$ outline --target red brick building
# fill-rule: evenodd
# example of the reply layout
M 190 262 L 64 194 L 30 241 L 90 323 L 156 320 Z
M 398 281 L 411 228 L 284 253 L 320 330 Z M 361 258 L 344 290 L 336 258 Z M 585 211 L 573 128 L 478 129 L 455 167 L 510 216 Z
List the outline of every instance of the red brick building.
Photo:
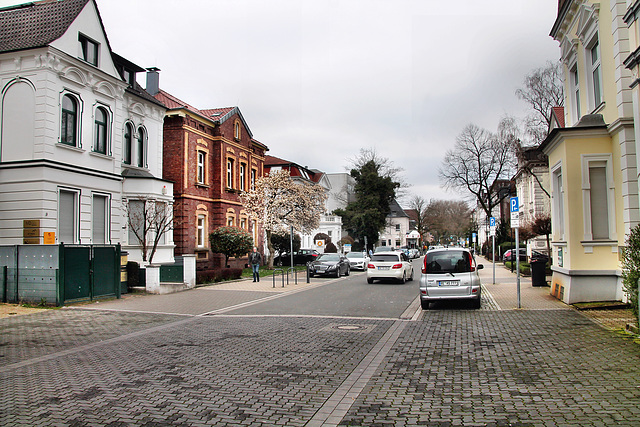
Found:
M 260 227 L 251 222 L 239 198 L 240 192 L 250 189 L 257 178 L 263 175 L 265 153 L 269 149 L 254 138 L 238 107 L 234 107 L 200 110 L 159 89 L 154 96 L 168 108 L 164 121 L 163 178 L 174 182 L 174 229 L 175 255 L 196 254 L 198 270 L 221 267 L 224 259 L 223 255 L 210 253 L 209 233 L 218 227 L 228 225 L 244 228 L 253 234 L 256 246 L 263 247 L 263 234 Z M 232 266 L 244 266 L 246 259 L 229 260 Z

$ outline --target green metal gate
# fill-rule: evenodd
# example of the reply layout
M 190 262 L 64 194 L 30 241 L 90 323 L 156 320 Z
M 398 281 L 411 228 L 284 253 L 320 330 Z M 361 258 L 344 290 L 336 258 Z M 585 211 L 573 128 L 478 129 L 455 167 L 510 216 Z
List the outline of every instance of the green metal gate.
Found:
M 60 278 L 63 284 L 64 301 L 79 300 L 90 300 L 107 297 L 120 297 L 120 246 L 66 245 L 60 244 L 60 256 L 62 269 Z

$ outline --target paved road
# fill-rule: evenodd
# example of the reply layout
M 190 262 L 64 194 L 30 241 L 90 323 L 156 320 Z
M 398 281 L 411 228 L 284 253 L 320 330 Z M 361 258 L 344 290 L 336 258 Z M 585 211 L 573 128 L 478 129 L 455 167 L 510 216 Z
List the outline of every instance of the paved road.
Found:
M 523 307 L 520 311 L 511 306 L 515 289 L 505 269 L 495 286 L 487 281 L 484 269 L 485 303 L 482 310 L 471 310 L 463 305 L 443 304 L 427 312 L 412 311 L 411 295 L 399 296 L 389 310 L 381 299 L 379 316 L 341 312 L 346 306 L 329 309 L 339 297 L 348 297 L 356 279 L 322 280 L 275 289 L 265 282 L 227 284 L 166 296 L 136 297 L 0 320 L 0 425 L 185 425 L 307 425 L 396 425 L 581 426 L 640 425 L 640 348 L 632 341 L 604 329 L 556 300 L 547 298 L 548 289 L 533 288 L 523 279 Z M 307 298 L 318 302 L 313 310 L 297 303 Z M 405 287 L 388 285 L 383 291 L 403 292 Z

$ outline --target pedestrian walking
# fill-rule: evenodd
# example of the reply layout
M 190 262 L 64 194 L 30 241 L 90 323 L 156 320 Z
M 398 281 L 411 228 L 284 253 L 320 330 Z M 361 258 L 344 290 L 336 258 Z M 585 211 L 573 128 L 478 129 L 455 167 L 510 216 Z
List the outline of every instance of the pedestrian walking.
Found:
M 257 251 L 257 247 L 253 247 L 253 251 L 249 256 L 249 261 L 251 265 L 253 273 L 253 282 L 258 282 L 260 281 L 259 270 L 260 265 L 262 261 L 262 257 L 260 253 Z

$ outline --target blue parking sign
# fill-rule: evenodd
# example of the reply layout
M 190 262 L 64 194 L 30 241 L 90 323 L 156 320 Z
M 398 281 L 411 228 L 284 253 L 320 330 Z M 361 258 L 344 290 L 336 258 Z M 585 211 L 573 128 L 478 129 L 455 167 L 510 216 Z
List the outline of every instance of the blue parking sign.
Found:
M 510 212 L 518 212 L 519 210 L 519 202 L 518 197 L 513 197 L 511 198 L 510 199 Z
M 496 223 L 495 222 L 495 217 L 490 217 L 489 222 L 490 227 L 495 227 Z

